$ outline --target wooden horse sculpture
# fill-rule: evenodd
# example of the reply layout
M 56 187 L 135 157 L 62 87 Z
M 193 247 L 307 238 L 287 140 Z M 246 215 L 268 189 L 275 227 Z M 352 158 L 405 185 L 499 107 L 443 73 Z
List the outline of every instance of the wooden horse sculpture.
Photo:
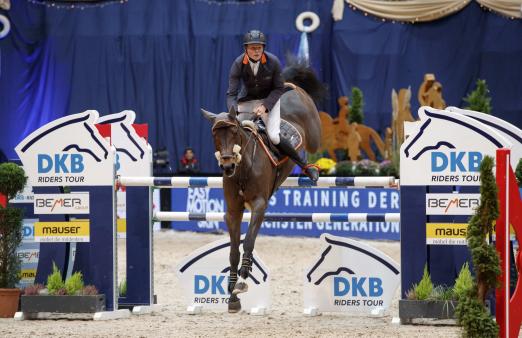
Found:
M 393 145 L 393 150 L 398 149 L 404 140 L 404 122 L 411 122 L 415 121 L 411 113 L 411 107 L 410 103 L 412 92 L 410 87 L 408 88 L 401 88 L 398 94 L 393 88 L 391 98 L 393 111 L 392 114 L 392 123 Z
M 371 146 L 371 140 L 375 143 L 377 149 L 383 158 L 385 157 L 384 143 L 378 133 L 373 129 L 365 125 L 356 123 L 352 126 L 348 121 L 349 109 L 347 96 L 338 97 L 339 113 L 338 117 L 333 119 L 327 112 L 320 112 L 320 117 L 322 129 L 322 136 L 321 145 L 323 150 L 327 150 L 330 157 L 338 162 L 334 149 L 343 149 L 347 151 L 351 161 L 356 161 L 360 159 L 360 152 L 355 147 L 362 149 L 370 160 L 376 161 L 376 156 Z
M 228 113 L 215 114 L 202 110 L 203 114 L 212 124 L 212 132 L 219 166 L 223 171 L 223 183 L 224 195 L 227 207 L 225 218 L 230 238 L 230 276 L 228 288 L 230 295 L 228 306 L 229 312 L 237 312 L 242 308 L 237 294 L 248 291 L 247 279 L 252 268 L 252 260 L 255 241 L 262 222 L 271 195 L 290 174 L 295 164 L 289 160 L 275 168 L 251 131 L 243 127 L 242 120 L 251 114 L 237 114 L 232 108 Z M 319 149 L 321 137 L 321 130 L 318 112 L 312 98 L 319 99 L 325 94 L 325 90 L 312 71 L 300 65 L 293 65 L 283 71 L 285 81 L 290 82 L 293 89 L 284 93 L 281 98 L 281 118 L 291 123 L 301 134 L 304 147 L 307 151 L 313 153 Z M 241 231 L 240 226 L 245 208 L 251 209 L 251 218 L 243 245 L 243 258 L 239 269 L 240 255 L 239 251 Z
M 426 73 L 424 77 L 424 81 L 419 88 L 418 94 L 418 98 L 420 106 L 429 106 L 441 110 L 446 108 L 446 104 L 442 96 L 442 84 L 435 79 L 435 75 L 430 73 Z
M 349 109 L 347 96 L 342 96 L 338 98 L 339 110 L 337 118 L 332 118 L 327 112 L 319 112 L 321 123 L 322 132 L 321 135 L 321 147 L 322 151 L 326 150 L 331 158 L 337 161 L 337 158 L 335 153 L 335 149 L 344 148 L 344 146 L 348 140 L 349 129 L 348 117 Z

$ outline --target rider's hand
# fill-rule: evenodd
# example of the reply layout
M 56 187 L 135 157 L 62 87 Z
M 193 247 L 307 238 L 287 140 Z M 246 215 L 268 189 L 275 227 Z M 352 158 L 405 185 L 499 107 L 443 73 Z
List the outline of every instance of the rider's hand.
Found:
M 265 112 L 266 114 L 266 107 L 263 105 L 261 105 L 257 107 L 254 111 L 254 112 L 256 115 L 257 116 L 262 116 Z

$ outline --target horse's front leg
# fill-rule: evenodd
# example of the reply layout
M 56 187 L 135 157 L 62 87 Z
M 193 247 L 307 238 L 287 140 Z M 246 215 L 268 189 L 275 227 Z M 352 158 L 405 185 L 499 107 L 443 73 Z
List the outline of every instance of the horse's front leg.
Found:
M 252 268 L 253 253 L 255 242 L 261 223 L 262 223 L 267 206 L 267 199 L 260 197 L 258 197 L 251 202 L 252 211 L 250 223 L 247 231 L 243 245 L 243 257 L 239 274 L 239 280 L 234 289 L 232 294 L 239 294 L 248 291 L 248 287 L 246 280 Z
M 230 294 L 228 305 L 228 310 L 231 314 L 241 310 L 241 304 L 239 299 L 236 294 L 233 293 L 234 288 L 238 279 L 238 269 L 240 257 L 240 250 L 239 252 L 241 230 L 240 226 L 243 215 L 243 210 L 238 211 L 228 210 L 225 215 L 225 219 L 228 229 L 230 240 L 230 253 L 229 257 L 230 267 L 230 272 L 228 286 L 228 290 Z

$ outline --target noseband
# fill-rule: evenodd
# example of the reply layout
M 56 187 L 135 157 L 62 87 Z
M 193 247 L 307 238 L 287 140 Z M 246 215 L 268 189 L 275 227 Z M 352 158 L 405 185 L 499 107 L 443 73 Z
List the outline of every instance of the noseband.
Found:
M 235 143 L 232 150 L 232 155 L 222 155 L 220 151 L 216 151 L 214 154 L 218 162 L 220 167 L 223 165 L 223 160 L 228 159 L 232 157 L 235 164 L 237 165 L 241 162 L 242 156 L 240 152 L 241 150 L 241 146 Z M 215 134 L 215 130 L 222 128 L 234 127 L 241 128 L 239 124 L 236 119 L 234 122 L 222 120 L 217 120 L 212 127 L 212 133 Z

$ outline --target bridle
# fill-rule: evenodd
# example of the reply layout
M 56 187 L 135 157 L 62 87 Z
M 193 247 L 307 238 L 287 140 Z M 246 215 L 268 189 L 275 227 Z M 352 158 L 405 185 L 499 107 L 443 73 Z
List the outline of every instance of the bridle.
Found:
M 214 153 L 220 167 L 223 169 L 224 160 L 232 158 L 235 165 L 233 174 L 228 177 L 231 177 L 235 175 L 235 171 L 239 166 L 243 157 L 242 154 L 242 150 L 246 150 L 252 138 L 253 133 L 250 133 L 247 140 L 245 145 L 243 147 L 244 139 L 247 137 L 245 129 L 242 127 L 238 119 L 234 117 L 234 121 L 226 120 L 221 120 L 215 121 L 212 127 L 212 133 L 215 137 L 216 130 L 224 128 L 237 127 L 240 134 L 240 144 L 234 144 L 231 155 L 222 155 L 219 150 Z M 253 163 L 254 158 L 252 155 L 251 167 Z M 256 147 L 254 146 L 253 156 L 255 153 Z M 256 141 L 254 139 L 254 145 L 256 145 Z M 241 169 L 240 171 L 240 177 L 241 175 Z M 241 176 L 239 179 L 241 180 Z

